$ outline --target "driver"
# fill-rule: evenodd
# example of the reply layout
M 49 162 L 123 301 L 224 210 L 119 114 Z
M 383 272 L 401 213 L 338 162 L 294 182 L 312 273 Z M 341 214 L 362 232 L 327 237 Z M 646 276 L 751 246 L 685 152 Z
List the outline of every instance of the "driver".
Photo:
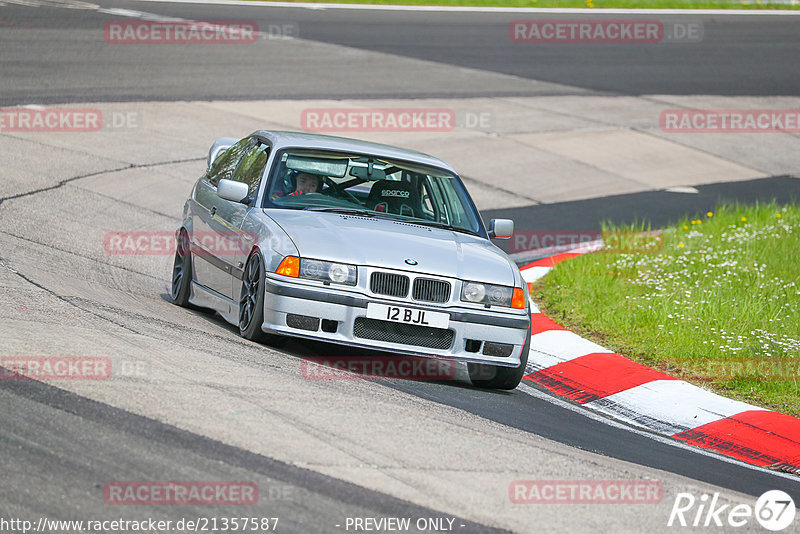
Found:
M 304 172 L 299 172 L 296 178 L 296 188 L 294 192 L 289 194 L 289 196 L 296 195 L 300 195 L 308 193 L 314 193 L 319 191 L 321 187 L 322 181 L 321 176 Z
M 305 172 L 298 172 L 295 178 L 296 187 L 294 191 L 290 193 L 281 193 L 279 192 L 272 195 L 272 200 L 286 196 L 297 196 L 309 193 L 316 193 L 321 189 L 322 181 L 322 177 L 318 175 Z

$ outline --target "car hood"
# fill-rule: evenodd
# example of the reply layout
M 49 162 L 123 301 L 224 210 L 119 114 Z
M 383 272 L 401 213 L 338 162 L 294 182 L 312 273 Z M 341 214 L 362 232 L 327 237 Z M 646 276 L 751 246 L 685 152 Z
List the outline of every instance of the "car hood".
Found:
M 280 225 L 295 244 L 301 257 L 305 257 L 423 273 L 512 286 L 515 280 L 513 264 L 505 254 L 486 239 L 458 232 L 381 218 L 299 210 L 265 209 L 265 213 Z M 412 266 L 406 263 L 407 258 L 418 263 Z

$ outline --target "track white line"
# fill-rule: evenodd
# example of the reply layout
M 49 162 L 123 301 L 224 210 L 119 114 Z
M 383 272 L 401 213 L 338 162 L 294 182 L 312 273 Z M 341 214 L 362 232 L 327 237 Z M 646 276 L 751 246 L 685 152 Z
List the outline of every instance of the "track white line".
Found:
M 627 431 L 679 449 L 710 457 L 723 462 L 784 478 L 796 482 L 798 479 L 796 475 L 771 470 L 743 462 L 734 458 L 722 455 L 709 450 L 689 445 L 671 438 L 643 430 L 609 417 L 598 414 L 581 406 L 573 404 L 558 397 L 546 393 L 528 384 L 524 381 L 516 388 L 520 392 L 553 404 L 560 407 L 582 415 L 588 418 L 621 430 Z
M 548 367 L 594 353 L 612 353 L 614 352 L 588 340 L 568 330 L 549 330 L 531 336 L 530 353 L 535 353 L 537 357 L 535 364 L 539 369 Z M 532 363 L 529 355 L 529 365 Z
M 386 11 L 437 12 L 534 14 L 581 14 L 604 15 L 686 15 L 743 16 L 800 16 L 800 11 L 777 10 L 689 9 L 624 9 L 570 8 L 527 8 L 460 6 L 426 6 L 353 4 L 290 2 L 249 1 L 243 0 L 136 0 L 144 2 L 201 4 L 210 5 L 247 6 L 285 8 L 300 8 L 316 10 L 363 10 Z
M 522 276 L 526 283 L 533 283 L 537 281 L 541 278 L 545 276 L 553 267 L 535 266 L 521 271 Z
M 655 380 L 588 403 L 587 407 L 629 422 L 662 433 L 671 435 L 724 419 L 743 412 L 764 409 L 724 397 L 680 380 Z

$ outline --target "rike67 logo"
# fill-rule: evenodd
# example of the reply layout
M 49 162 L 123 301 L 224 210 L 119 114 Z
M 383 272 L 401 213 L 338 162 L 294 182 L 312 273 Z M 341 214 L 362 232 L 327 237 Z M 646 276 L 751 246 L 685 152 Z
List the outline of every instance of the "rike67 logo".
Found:
M 690 493 L 678 493 L 667 523 L 668 526 L 695 527 L 741 527 L 750 523 L 753 518 L 764 528 L 771 531 L 781 531 L 792 525 L 796 514 L 795 504 L 790 495 L 780 490 L 770 490 L 761 495 L 757 500 L 754 507 L 747 504 L 719 504 L 719 493 L 715 493 L 711 496 L 704 494 L 697 498 Z

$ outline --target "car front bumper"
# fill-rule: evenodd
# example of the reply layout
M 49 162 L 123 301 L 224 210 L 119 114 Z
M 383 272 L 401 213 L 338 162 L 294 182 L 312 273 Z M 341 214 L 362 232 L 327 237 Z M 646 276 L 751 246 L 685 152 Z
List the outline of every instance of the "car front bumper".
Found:
M 354 347 L 408 355 L 447 358 L 468 362 L 481 363 L 514 368 L 519 365 L 521 353 L 530 331 L 530 313 L 526 310 L 515 313 L 507 313 L 463 307 L 431 306 L 370 296 L 332 286 L 318 286 L 287 281 L 286 278 L 268 274 L 265 280 L 264 319 L 262 331 L 348 345 Z M 372 302 L 421 310 L 449 313 L 450 318 L 447 332 L 441 329 L 409 328 L 392 322 L 367 319 L 367 305 Z M 497 348 L 499 344 L 513 346 L 506 357 L 484 354 Z M 319 320 L 314 330 L 314 318 Z M 410 330 L 413 335 L 406 335 Z

